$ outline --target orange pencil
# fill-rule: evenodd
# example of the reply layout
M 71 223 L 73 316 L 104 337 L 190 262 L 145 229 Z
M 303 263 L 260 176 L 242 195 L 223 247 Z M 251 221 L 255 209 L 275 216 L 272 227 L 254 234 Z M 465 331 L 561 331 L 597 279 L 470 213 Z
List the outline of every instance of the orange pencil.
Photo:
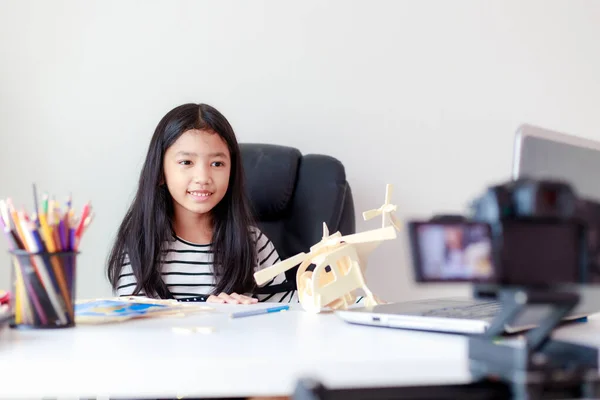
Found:
M 18 214 L 13 204 L 11 198 L 7 199 L 7 203 L 9 210 L 9 212 L 13 220 L 13 224 L 18 235 L 25 248 L 25 249 L 29 251 L 29 246 L 21 226 L 21 222 L 19 218 Z

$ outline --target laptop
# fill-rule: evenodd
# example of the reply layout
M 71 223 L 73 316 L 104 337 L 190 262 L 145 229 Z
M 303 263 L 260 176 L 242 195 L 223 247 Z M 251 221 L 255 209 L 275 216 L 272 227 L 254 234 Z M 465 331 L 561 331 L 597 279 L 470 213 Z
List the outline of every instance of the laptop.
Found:
M 530 177 L 536 179 L 562 179 L 568 181 L 574 188 L 579 196 L 594 200 L 600 201 L 600 181 L 597 176 L 600 169 L 600 142 L 590 140 L 571 135 L 553 131 L 536 126 L 526 124 L 519 127 L 515 135 L 512 178 Z M 485 332 L 501 309 L 500 303 L 494 299 L 468 298 L 456 297 L 419 300 L 384 304 L 373 306 L 358 306 L 335 312 L 340 318 L 349 323 L 374 326 L 462 334 L 479 334 Z M 600 312 L 600 290 L 593 287 L 580 287 L 581 300 L 578 306 L 563 320 L 568 321 L 583 319 L 592 314 Z M 510 334 L 534 328 L 548 313 L 547 306 L 529 307 L 509 326 L 505 326 L 505 333 Z M 446 277 L 440 276 L 437 282 L 453 281 L 452 275 Z

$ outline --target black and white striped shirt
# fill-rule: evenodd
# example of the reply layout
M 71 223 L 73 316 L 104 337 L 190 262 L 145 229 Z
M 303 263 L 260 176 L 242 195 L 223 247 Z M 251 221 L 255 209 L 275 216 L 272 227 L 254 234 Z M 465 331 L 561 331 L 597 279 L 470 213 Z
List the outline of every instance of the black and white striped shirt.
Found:
M 213 267 L 213 255 L 210 244 L 195 244 L 177 237 L 168 245 L 162 267 L 162 278 L 172 295 L 177 299 L 181 299 L 211 294 L 214 289 L 215 281 Z M 281 260 L 272 242 L 258 228 L 254 228 L 252 232 L 256 240 L 256 271 L 271 266 Z M 132 272 L 131 266 L 126 258 L 124 267 L 119 277 L 118 286 L 116 291 L 119 296 L 131 296 L 136 286 L 136 280 Z M 255 296 L 262 302 L 282 302 L 289 303 L 298 302 L 296 290 L 270 294 L 260 294 Z M 285 273 L 281 273 L 265 286 L 280 284 L 286 281 Z

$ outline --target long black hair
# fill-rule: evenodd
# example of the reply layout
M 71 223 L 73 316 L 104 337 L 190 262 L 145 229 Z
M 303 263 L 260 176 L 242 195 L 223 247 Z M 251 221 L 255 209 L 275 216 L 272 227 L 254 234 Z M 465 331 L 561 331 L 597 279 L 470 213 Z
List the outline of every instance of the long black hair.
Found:
M 255 241 L 249 228 L 254 224 L 246 196 L 243 170 L 239 146 L 233 129 L 225 117 L 213 107 L 205 104 L 184 104 L 173 109 L 164 116 L 155 129 L 140 176 L 136 195 L 120 226 L 108 260 L 107 273 L 112 286 L 116 291 L 127 255 L 137 284 L 132 294 L 144 293 L 148 297 L 169 298 L 170 294 L 161 276 L 162 260 L 168 244 L 175 236 L 172 223 L 174 212 L 173 201 L 164 180 L 163 163 L 165 151 L 187 130 L 204 130 L 216 133 L 226 142 L 230 153 L 231 167 L 228 189 L 223 199 L 211 210 L 213 225 L 212 252 L 216 284 L 214 294 L 235 292 L 240 293 L 251 292 L 255 287 L 253 276 L 255 261 Z

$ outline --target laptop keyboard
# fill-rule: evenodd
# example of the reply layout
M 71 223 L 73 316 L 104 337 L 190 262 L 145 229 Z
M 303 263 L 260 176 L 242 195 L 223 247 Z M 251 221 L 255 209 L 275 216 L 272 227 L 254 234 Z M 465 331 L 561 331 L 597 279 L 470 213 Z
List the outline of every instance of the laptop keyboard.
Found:
M 489 301 L 491 302 L 478 303 L 470 305 L 464 305 L 452 307 L 448 307 L 430 310 L 413 314 L 414 315 L 451 318 L 468 319 L 485 319 L 494 317 L 501 311 L 501 304 L 496 301 Z

